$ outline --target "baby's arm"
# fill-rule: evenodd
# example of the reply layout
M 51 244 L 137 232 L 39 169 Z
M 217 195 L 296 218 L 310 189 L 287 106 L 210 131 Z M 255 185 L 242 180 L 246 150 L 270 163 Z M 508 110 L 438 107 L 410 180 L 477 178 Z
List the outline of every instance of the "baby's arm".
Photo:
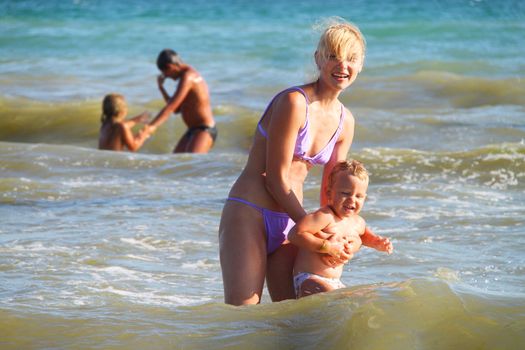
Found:
M 393 251 L 393 246 L 389 239 L 375 234 L 367 227 L 365 227 L 365 231 L 361 236 L 362 244 L 369 247 L 373 248 L 377 250 L 386 252 L 390 255 Z
M 141 123 L 143 124 L 148 122 L 150 116 L 148 112 L 144 112 L 134 117 L 128 119 L 124 121 L 124 122 L 128 128 L 132 128 L 137 124 Z
M 149 134 L 141 130 L 137 135 L 133 135 L 131 128 L 126 125 L 128 124 L 121 123 L 120 126 L 122 129 L 122 133 L 123 143 L 130 151 L 134 152 L 138 150 L 149 136 Z

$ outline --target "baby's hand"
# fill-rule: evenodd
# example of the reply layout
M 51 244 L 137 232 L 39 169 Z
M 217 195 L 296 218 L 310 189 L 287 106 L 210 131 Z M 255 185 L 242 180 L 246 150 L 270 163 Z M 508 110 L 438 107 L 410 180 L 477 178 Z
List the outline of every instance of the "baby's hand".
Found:
M 146 140 L 152 135 L 146 131 L 144 127 L 143 129 L 142 129 L 138 132 L 137 137 L 141 139 Z
M 146 124 L 143 128 L 142 130 L 150 135 L 152 134 L 156 131 L 157 127 L 155 126 L 149 125 L 151 124 Z
M 377 242 L 375 242 L 375 249 L 386 252 L 390 255 L 393 251 L 393 245 L 389 239 L 389 238 L 379 236 L 377 240 Z
M 150 113 L 146 111 L 143 112 L 143 113 L 139 115 L 139 122 L 142 123 L 148 123 L 150 118 Z
M 139 132 L 139 136 L 144 138 L 146 139 L 150 137 L 153 133 L 154 132 L 154 128 L 151 127 L 151 126 L 147 124 L 143 126 L 143 127 Z M 151 130 L 153 129 L 153 131 Z

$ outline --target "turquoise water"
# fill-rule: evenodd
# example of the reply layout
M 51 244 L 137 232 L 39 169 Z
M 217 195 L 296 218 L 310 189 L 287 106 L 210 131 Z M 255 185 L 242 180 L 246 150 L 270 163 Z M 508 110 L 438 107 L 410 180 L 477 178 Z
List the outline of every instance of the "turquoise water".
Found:
M 2 1 L 0 9 L 0 349 L 220 349 L 520 349 L 525 345 L 525 81 L 525 1 L 284 1 L 274 2 L 214 1 L 169 2 L 155 1 L 77 1 Z M 257 120 L 269 99 L 282 88 L 314 78 L 313 50 L 319 34 L 312 28 L 321 18 L 339 14 L 359 25 L 368 43 L 365 67 L 355 84 L 340 97 L 356 118 L 356 134 L 349 157 L 361 159 L 371 171 L 371 183 L 363 215 L 374 230 L 393 239 L 395 252 L 391 257 L 364 248 L 346 267 L 342 276 L 347 289 L 294 301 L 272 304 L 265 293 L 262 305 L 237 309 L 223 304 L 217 235 L 220 213 L 227 193 L 244 165 Z M 132 115 L 146 110 L 154 114 L 163 106 L 156 84 L 155 56 L 165 47 L 172 47 L 201 72 L 209 84 L 220 137 L 209 155 L 173 155 L 169 153 L 184 130 L 179 117 L 172 117 L 136 154 L 96 150 L 101 100 L 109 91 L 125 94 Z M 317 206 L 321 169 L 313 169 L 305 185 L 305 206 L 309 211 Z
M 109 90 L 121 91 L 133 101 L 143 102 L 159 98 L 151 82 L 157 72 L 154 63 L 158 52 L 165 47 L 175 48 L 188 62 L 200 69 L 211 85 L 214 98 L 221 103 L 245 94 L 263 104 L 276 86 L 287 86 L 292 82 L 301 82 L 315 73 L 312 56 L 318 34 L 310 29 L 313 24 L 325 16 L 340 15 L 357 23 L 365 34 L 369 45 L 365 71 L 355 87 L 379 84 L 388 91 L 397 86 L 385 86 L 385 76 L 405 88 L 408 80 L 423 72 L 447 72 L 454 76 L 497 80 L 519 78 L 524 70 L 523 57 L 525 53 L 523 43 L 525 8 L 522 1 L 402 1 L 398 2 L 378 1 L 324 1 L 320 4 L 314 1 L 284 1 L 264 3 L 236 1 L 211 2 L 202 1 L 170 3 L 162 1 L 49 1 L 44 3 L 29 1 L 7 2 L 0 4 L 2 19 L 0 26 L 1 82 L 1 95 L 29 97 L 44 100 L 98 98 Z

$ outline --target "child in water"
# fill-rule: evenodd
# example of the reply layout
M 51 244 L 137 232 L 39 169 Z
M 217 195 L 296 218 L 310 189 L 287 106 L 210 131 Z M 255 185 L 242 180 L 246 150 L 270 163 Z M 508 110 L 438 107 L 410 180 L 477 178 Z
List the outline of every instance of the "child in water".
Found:
M 147 112 L 126 120 L 125 118 L 128 111 L 125 99 L 121 94 L 109 94 L 105 96 L 102 105 L 102 110 L 100 134 L 99 139 L 99 149 L 108 150 L 121 151 L 125 147 L 129 150 L 134 152 L 140 148 L 149 136 L 149 134 L 142 131 L 135 135 L 133 134 L 132 129 L 137 123 L 148 123 L 149 116 Z
M 329 291 L 345 287 L 340 280 L 343 269 L 343 264 L 335 265 L 330 260 L 331 256 L 337 258 L 343 252 L 357 249 L 350 249 L 350 245 L 364 245 L 389 254 L 393 252 L 393 246 L 389 239 L 374 234 L 366 228 L 365 221 L 359 214 L 364 204 L 369 180 L 368 172 L 361 162 L 354 161 L 342 161 L 336 164 L 330 173 L 326 190 L 329 204 L 303 217 L 289 233 L 288 240 L 300 248 L 294 266 L 294 284 L 297 298 L 317 293 Z M 343 237 L 338 241 L 331 238 L 333 236 Z M 326 261 L 331 264 L 327 266 Z

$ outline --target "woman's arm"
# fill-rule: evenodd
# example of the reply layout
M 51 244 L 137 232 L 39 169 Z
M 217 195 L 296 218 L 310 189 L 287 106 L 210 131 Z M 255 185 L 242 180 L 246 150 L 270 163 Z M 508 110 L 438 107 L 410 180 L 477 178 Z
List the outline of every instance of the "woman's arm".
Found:
M 328 201 L 326 195 L 326 187 L 328 183 L 328 178 L 331 171 L 337 162 L 346 160 L 353 140 L 354 134 L 355 121 L 353 116 L 349 110 L 345 108 L 345 118 L 342 131 L 338 140 L 334 147 L 331 157 L 328 163 L 324 166 L 320 194 L 320 205 L 325 206 Z
M 321 209 L 313 213 L 307 215 L 300 219 L 288 234 L 288 240 L 295 245 L 301 248 L 314 252 L 328 254 L 332 256 L 339 257 L 344 254 L 344 242 L 329 240 L 329 236 L 323 233 L 317 234 L 320 232 L 333 222 L 333 216 Z
M 268 191 L 290 216 L 292 220 L 296 222 L 306 214 L 299 200 L 292 189 L 290 179 L 290 170 L 293 158 L 294 150 L 298 131 L 305 124 L 306 102 L 302 94 L 298 92 L 291 92 L 283 94 L 274 101 L 273 109 L 271 119 L 267 131 L 268 136 L 266 143 L 266 171 L 265 184 Z

